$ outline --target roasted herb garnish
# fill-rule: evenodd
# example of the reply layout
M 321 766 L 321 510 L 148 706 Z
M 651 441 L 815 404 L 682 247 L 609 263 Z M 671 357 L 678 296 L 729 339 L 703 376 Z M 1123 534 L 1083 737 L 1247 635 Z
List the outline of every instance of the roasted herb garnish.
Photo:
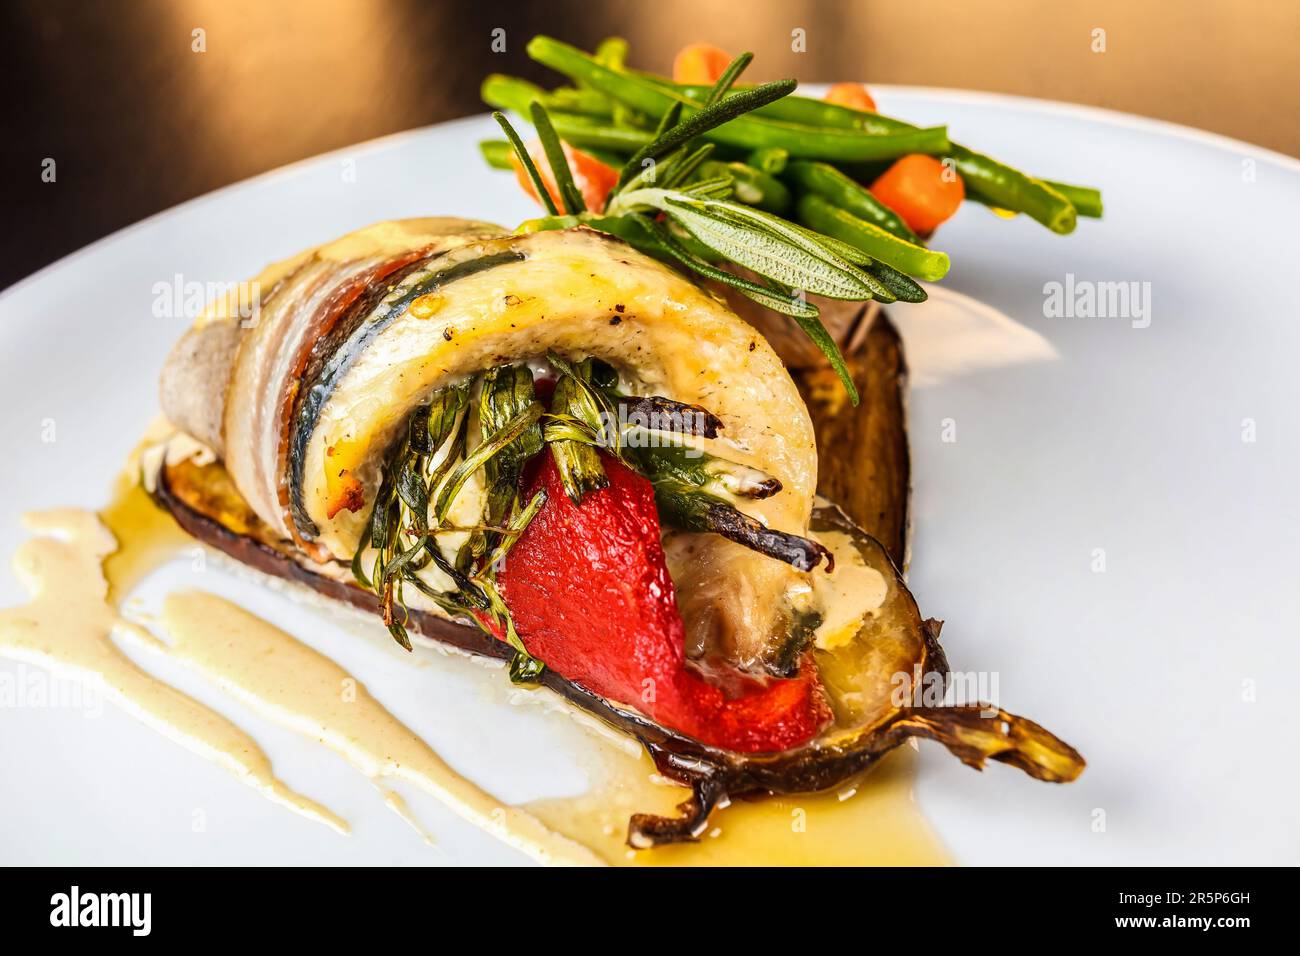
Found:
M 1079 216 L 1101 216 L 1100 192 L 1031 176 L 949 140 L 945 126 L 921 128 L 884 115 L 794 94 L 793 79 L 741 88 L 737 84 L 753 55 L 737 56 L 713 86 L 692 86 L 626 67 L 627 42 L 617 37 L 603 42 L 594 57 L 550 37 L 537 36 L 527 46 L 529 57 L 565 76 L 572 85 L 549 91 L 513 76 L 491 75 L 483 82 L 482 98 L 495 109 L 512 111 L 535 124 L 555 180 L 560 201 L 553 200 L 513 128 L 500 113 L 495 114 L 509 139 L 480 144 L 491 165 L 509 169 L 514 154 L 527 172 L 548 215 L 524 229 L 561 229 L 581 224 L 616 235 L 646 253 L 687 272 L 730 287 L 771 310 L 791 316 L 828 359 L 856 405 L 858 397 L 836 342 L 827 332 L 809 295 L 854 300 L 922 302 L 927 294 L 915 279 L 937 281 L 950 269 L 948 255 L 933 249 L 867 186 L 899 158 L 926 153 L 964 183 L 965 198 L 1009 214 L 1023 213 L 1058 233 L 1071 233 Z M 587 209 L 564 157 L 562 141 L 617 170 L 616 184 L 605 200 L 603 212 Z
M 523 464 L 542 447 L 539 423 L 544 408 L 534 398 L 532 374 L 525 368 L 506 366 L 487 372 L 481 379 L 478 422 L 482 440 L 467 454 L 471 382 L 443 389 L 411 416 L 405 436 L 384 465 L 383 478 L 369 522 L 352 562 L 355 579 L 378 595 L 385 624 L 400 645 L 411 650 L 402 588 L 410 584 L 449 613 L 467 616 L 483 626 L 486 619 L 501 630 L 518 652 L 510 672 L 520 680 L 534 680 L 542 665 L 526 654 L 494 585 L 496 566 L 542 503 L 538 499 L 521 506 L 516 493 Z M 468 529 L 452 525 L 447 517 L 455 498 L 475 470 L 484 469 L 488 488 L 481 524 Z M 464 559 L 453 563 L 443 553 L 437 537 L 469 530 Z M 440 591 L 418 574 L 432 564 L 453 586 Z M 373 551 L 372 574 L 364 573 L 364 556 Z
M 729 200 L 734 178 L 724 175 L 687 182 L 709 155 L 713 146 L 696 142 L 699 136 L 792 92 L 794 81 L 766 84 L 732 96 L 721 96 L 748 63 L 748 56 L 739 58 L 719 82 L 719 97 L 684 120 L 680 106 L 663 114 L 656 135 L 633 154 L 622 169 L 601 216 L 586 211 L 546 108 L 536 99 L 528 104 L 567 214 L 559 215 L 526 148 L 502 113 L 493 114 L 509 138 L 517 156 L 552 215 L 527 225 L 531 229 L 568 228 L 581 223 L 617 235 L 648 254 L 730 286 L 770 309 L 792 316 L 829 359 L 856 405 L 857 393 L 838 347 L 820 321 L 818 308 L 805 298 L 809 294 L 848 300 L 896 299 L 887 286 L 863 268 L 873 261 L 858 252 L 846 258 L 843 244 L 754 207 Z M 749 280 L 715 265 L 726 262 L 749 269 L 768 283 Z
M 767 528 L 735 507 L 736 500 L 774 495 L 781 487 L 777 478 L 687 444 L 686 436 L 716 437 L 724 424 L 707 410 L 656 396 L 631 396 L 620 391 L 617 370 L 593 357 L 574 362 L 552 352 L 547 357 L 557 376 L 549 410 L 537 399 L 532 371 L 525 365 L 498 365 L 469 382 L 440 390 L 411 416 L 404 436 L 387 459 L 371 516 L 351 564 L 355 580 L 378 595 L 384 623 L 399 645 L 411 649 L 403 591 L 408 584 L 450 614 L 471 619 L 515 648 L 510 673 L 516 682 L 534 682 L 544 665 L 527 653 L 496 585 L 496 576 L 511 547 L 546 501 L 543 492 L 521 501 L 522 478 L 528 461 L 545 450 L 554 458 L 567 494 L 576 503 L 608 483 L 600 452 L 616 456 L 653 483 L 663 521 L 680 529 L 717 533 L 804 570 L 814 568 L 826 552 L 812 540 Z M 457 498 L 476 473 L 483 474 L 483 507 L 477 523 L 465 528 L 450 518 Z M 453 560 L 445 554 L 439 538 L 456 532 L 467 534 Z M 429 582 L 441 578 L 449 584 L 442 590 Z

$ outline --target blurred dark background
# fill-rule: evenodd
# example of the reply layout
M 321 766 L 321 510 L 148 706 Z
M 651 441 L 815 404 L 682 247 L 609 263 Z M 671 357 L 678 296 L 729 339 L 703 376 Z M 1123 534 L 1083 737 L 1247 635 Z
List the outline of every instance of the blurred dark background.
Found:
M 477 85 L 487 72 L 501 71 L 548 79 L 523 53 L 532 34 L 546 32 L 587 48 L 615 32 L 631 39 L 634 65 L 666 72 L 678 47 L 698 39 L 757 54 L 752 78 L 792 76 L 811 81 L 842 79 L 1000 91 L 1114 108 L 1200 127 L 1300 156 L 1300 4 L 1291 0 L 1099 0 L 1071 3 L 1049 0 L 624 0 L 518 3 L 397 0 L 6 0 L 0 13 L 0 74 L 3 78 L 3 237 L 0 241 L 0 288 L 101 236 L 189 198 L 275 167 L 362 140 L 481 111 Z M 506 52 L 491 52 L 492 30 L 505 29 Z M 805 30 L 807 52 L 792 51 L 791 31 Z M 46 158 L 56 161 L 56 182 L 41 181 Z M 194 30 L 204 30 L 205 53 L 192 51 Z M 1096 29 L 1105 30 L 1105 53 L 1093 52 Z

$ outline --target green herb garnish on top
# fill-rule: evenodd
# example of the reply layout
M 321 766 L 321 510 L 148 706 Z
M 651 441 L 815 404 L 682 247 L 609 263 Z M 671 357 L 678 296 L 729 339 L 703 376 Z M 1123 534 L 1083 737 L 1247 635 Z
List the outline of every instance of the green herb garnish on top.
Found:
M 703 278 L 722 283 L 773 311 L 790 316 L 826 356 L 856 405 L 858 397 L 842 354 L 809 296 L 848 301 L 921 302 L 927 295 L 918 281 L 942 280 L 951 265 L 947 254 L 927 247 L 928 236 L 968 198 L 1006 215 L 1023 213 L 1058 233 L 1072 232 L 1079 216 L 1101 216 L 1101 196 L 1093 189 L 1034 178 L 949 140 L 945 127 L 920 128 L 876 113 L 870 96 L 818 100 L 794 95 L 794 79 L 743 87 L 736 85 L 753 58 L 749 52 L 723 63 L 711 84 L 679 82 L 626 68 L 627 42 L 609 39 L 594 56 L 541 35 L 528 45 L 529 56 L 565 75 L 573 85 L 549 91 L 523 80 L 493 74 L 483 84 L 483 98 L 498 110 L 510 110 L 532 121 L 538 140 L 528 148 L 501 111 L 493 114 L 508 139 L 481 143 L 484 156 L 493 167 L 512 168 L 548 214 L 520 226 L 525 232 L 583 225 L 618 236 L 643 252 Z

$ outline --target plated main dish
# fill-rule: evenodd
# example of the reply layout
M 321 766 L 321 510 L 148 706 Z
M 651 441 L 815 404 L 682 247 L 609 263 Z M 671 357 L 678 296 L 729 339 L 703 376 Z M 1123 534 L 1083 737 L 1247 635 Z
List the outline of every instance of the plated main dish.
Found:
M 512 230 L 468 219 L 420 218 L 374 224 L 264 270 L 254 321 L 230 301 L 216 301 L 175 347 L 161 375 L 162 411 L 178 432 L 161 454 L 145 456 L 143 486 L 186 532 L 255 569 L 376 615 L 404 648 L 425 639 L 507 662 L 511 682 L 542 686 L 643 744 L 661 774 L 686 788 L 677 815 L 632 813 L 625 838 L 637 850 L 700 838 L 715 807 L 734 798 L 841 788 L 910 736 L 937 740 L 970 766 L 1001 760 L 1045 782 L 1072 781 L 1085 766 L 1079 754 L 1039 725 L 982 702 L 944 700 L 940 622 L 924 618 L 905 583 L 908 477 L 902 347 L 880 305 L 922 301 L 949 261 L 926 240 L 965 198 L 1032 217 L 1060 234 L 1101 209 L 1097 192 L 1027 176 L 949 141 L 943 128 L 919 129 L 879 115 L 864 88 L 840 84 L 822 101 L 792 95 L 794 81 L 739 87 L 748 59 L 697 46 L 683 50 L 671 79 L 628 69 L 623 41 L 607 41 L 594 57 L 540 36 L 528 52 L 572 82 L 551 92 L 504 76 L 485 81 L 485 100 L 533 120 L 539 138 L 528 146 L 499 112 L 505 139 L 482 144 L 489 163 L 511 169 L 547 214 Z

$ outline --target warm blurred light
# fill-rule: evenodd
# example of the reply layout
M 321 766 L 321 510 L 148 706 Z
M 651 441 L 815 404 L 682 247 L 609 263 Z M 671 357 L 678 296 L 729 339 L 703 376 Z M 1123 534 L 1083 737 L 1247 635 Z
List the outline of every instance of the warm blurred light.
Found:
M 5 213 L 24 225 L 0 240 L 0 286 L 108 232 L 188 198 L 274 167 L 379 136 L 483 110 L 477 91 L 484 73 L 502 71 L 553 84 L 557 77 L 529 61 L 523 50 L 529 36 L 543 31 L 589 49 L 611 33 L 632 41 L 632 65 L 666 73 L 680 47 L 698 41 L 757 54 L 749 79 L 844 80 L 998 91 L 1100 106 L 1185 123 L 1300 156 L 1300 66 L 1294 38 L 1300 35 L 1300 3 L 1271 0 L 1184 0 L 1161 3 L 1103 0 L 1071 4 L 1040 0 L 552 0 L 530 3 L 430 0 L 13 0 L 0 6 L 0 67 L 8 97 L 0 120 L 10 155 L 26 170 L 45 156 L 60 156 L 60 189 L 51 190 L 24 175 L 6 176 Z M 508 52 L 492 53 L 489 34 L 498 27 L 508 32 Z M 191 30 L 207 30 L 207 53 L 190 53 Z M 1108 34 L 1105 54 L 1089 48 L 1095 28 Z
M 189 146 L 188 154 L 235 179 L 331 148 L 390 132 L 387 117 L 409 115 L 428 97 L 414 86 L 411 70 L 417 58 L 434 55 L 426 38 L 439 35 L 447 7 L 430 3 L 423 12 L 420 34 L 403 29 L 402 14 L 410 5 L 399 0 L 314 0 L 309 4 L 268 3 L 257 0 L 209 0 L 181 5 L 159 0 L 138 14 L 155 22 L 155 36 L 188 45 L 194 28 L 206 30 L 206 53 L 190 53 L 189 68 L 173 72 L 174 94 L 189 115 L 190 129 L 202 147 Z

